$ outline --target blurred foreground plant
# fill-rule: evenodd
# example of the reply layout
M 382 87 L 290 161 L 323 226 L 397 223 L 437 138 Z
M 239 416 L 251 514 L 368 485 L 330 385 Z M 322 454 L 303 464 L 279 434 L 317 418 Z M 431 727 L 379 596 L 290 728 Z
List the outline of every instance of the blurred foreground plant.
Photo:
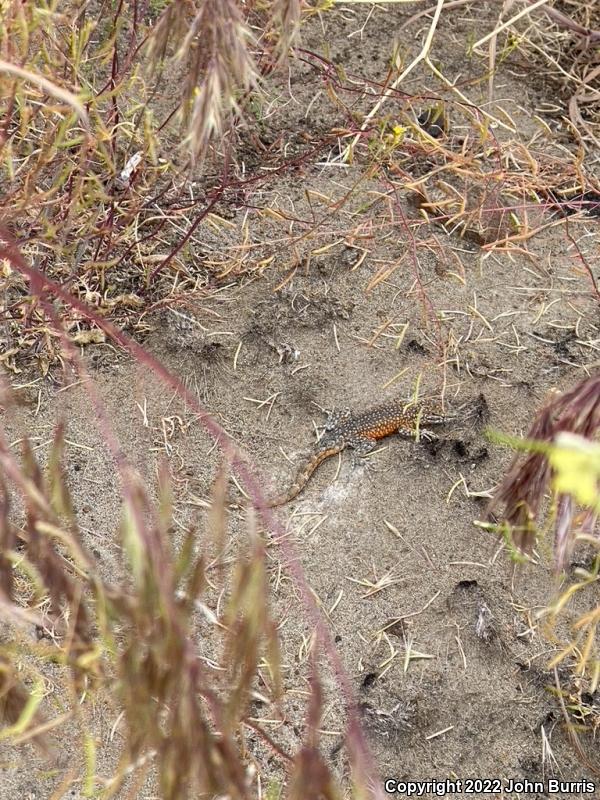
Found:
M 170 41 L 176 46 L 175 60 L 183 66 L 185 78 L 181 86 L 182 113 L 188 128 L 188 141 L 192 155 L 196 158 L 205 153 L 210 142 L 223 136 L 226 131 L 226 123 L 240 117 L 242 100 L 251 92 L 259 92 L 261 68 L 268 71 L 271 56 L 284 56 L 298 27 L 302 0 L 270 0 L 260 3 L 243 3 L 238 0 L 198 0 L 194 4 L 172 0 L 162 12 L 150 35 L 148 52 L 150 63 L 157 65 L 164 60 Z M 268 43 L 274 39 L 277 43 L 270 48 Z
M 576 533 L 574 522 L 576 514 L 575 502 L 586 506 L 583 528 L 584 532 L 591 533 L 595 527 L 597 512 L 590 486 L 592 475 L 580 485 L 582 474 L 594 464 L 588 450 L 582 450 L 581 442 L 564 434 L 573 434 L 591 441 L 600 428 L 600 375 L 583 381 L 569 391 L 554 396 L 539 412 L 527 435 L 525 442 L 518 444 L 520 452 L 514 458 L 489 507 L 489 512 L 500 516 L 521 552 L 532 552 L 538 528 L 543 518 L 544 501 L 550 488 L 554 490 L 554 502 L 551 509 L 555 527 L 554 549 L 557 571 L 564 570 Z M 578 442 L 576 450 L 572 450 L 574 442 Z
M 152 611 L 158 614 L 164 636 L 175 636 L 176 654 L 183 656 L 173 669 L 185 694 L 199 703 L 174 714 L 175 731 L 189 737 L 183 744 L 183 764 L 190 766 L 190 773 L 177 774 L 180 766 L 174 767 L 170 745 L 165 739 L 165 721 L 172 718 L 169 707 L 161 708 L 160 720 L 149 732 L 143 723 L 138 729 L 132 720 L 125 766 L 110 783 L 119 785 L 135 768 L 144 771 L 156 755 L 164 798 L 176 797 L 181 781 L 196 784 L 219 778 L 221 758 L 233 758 L 224 773 L 229 798 L 247 797 L 247 788 L 239 783 L 244 754 L 233 751 L 233 737 L 242 724 L 253 729 L 283 761 L 297 765 L 290 797 L 296 800 L 306 769 L 318 768 L 319 777 L 310 776 L 309 785 L 314 796 L 334 800 L 337 793 L 329 768 L 318 751 L 316 723 L 322 704 L 311 705 L 307 723 L 307 744 L 295 759 L 283 751 L 243 710 L 261 651 L 269 673 L 273 699 L 278 696 L 281 683 L 275 626 L 267 613 L 267 584 L 255 577 L 264 573 L 262 544 L 250 559 L 255 568 L 249 575 L 243 568 L 231 591 L 233 615 L 216 621 L 216 626 L 233 633 L 222 660 L 231 669 L 209 663 L 210 668 L 232 676 L 230 681 L 206 678 L 187 638 L 192 635 L 191 605 L 181 604 L 182 582 L 189 573 L 192 587 L 198 587 L 198 598 L 209 582 L 201 560 L 193 560 L 191 532 L 180 556 L 172 556 L 168 547 L 170 504 L 162 477 L 159 509 L 155 512 L 114 435 L 108 413 L 56 309 L 61 302 L 93 323 L 184 401 L 220 448 L 225 460 L 247 489 L 253 506 L 260 514 L 282 554 L 298 594 L 311 631 L 315 655 L 324 656 L 331 667 L 345 715 L 345 738 L 356 800 L 380 800 L 384 797 L 372 756 L 361 727 L 359 709 L 352 684 L 303 571 L 298 554 L 283 527 L 267 507 L 260 480 L 242 452 L 188 388 L 145 349 L 86 304 L 26 262 L 9 233 L 0 227 L 0 255 L 22 276 L 29 280 L 40 311 L 59 341 L 65 361 L 70 362 L 85 391 L 120 478 L 124 512 L 122 538 L 138 594 L 117 587 L 115 602 L 109 586 L 103 583 L 93 563 L 89 566 L 78 536 L 72 536 L 74 517 L 60 468 L 50 469 L 47 492 L 43 484 L 31 495 L 31 482 L 25 480 L 7 445 L 0 436 L 0 464 L 22 495 L 27 508 L 42 495 L 42 508 L 50 507 L 44 497 L 58 498 L 72 528 L 63 530 L 51 519 L 49 531 L 82 559 L 79 576 L 84 579 L 82 588 L 95 592 L 97 623 L 108 642 L 115 631 L 105 624 L 110 610 L 126 612 L 123 628 L 133 629 L 134 651 L 139 643 L 135 611 L 137 601 L 150 649 L 153 640 Z M 137 692 L 135 682 L 159 676 L 158 691 L 176 689 L 162 658 L 162 640 L 125 685 L 124 705 L 128 687 Z M 189 723 L 198 719 L 205 706 L 210 712 L 210 723 L 202 716 L 204 736 L 200 741 L 214 747 L 214 769 L 190 764 Z M 224 480 L 218 481 L 212 505 L 217 541 L 223 543 L 226 514 Z M 86 786 L 94 790 L 94 742 L 89 734 L 84 747 L 87 763 Z M 152 741 L 156 735 L 158 744 L 132 764 L 129 753 Z M 11 618 L 20 619 L 10 594 L 7 604 Z M 248 622 L 250 637 L 237 628 L 240 617 Z M 312 667 L 313 692 L 319 688 L 316 668 Z M 48 464 L 60 465 L 60 447 Z M 226 576 L 219 597 L 235 578 Z M 199 611 L 207 615 L 208 603 L 200 601 Z M 182 600 L 197 604 L 192 591 L 191 600 L 185 593 Z M 4 540 L 15 540 L 11 528 Z M 250 519 L 251 541 L 254 532 L 252 515 Z M 81 701 L 74 701 L 74 710 L 79 711 Z M 215 622 L 215 615 L 208 610 L 208 619 Z M 111 643 L 110 652 L 121 652 Z M 5 502 L 5 521 L 10 524 Z M 114 796 L 111 788 L 103 796 Z M 227 696 L 223 702 L 219 689 Z
M 571 390 L 554 396 L 537 415 L 525 441 L 516 444 L 521 452 L 514 459 L 490 506 L 490 512 L 499 515 L 499 525 L 494 527 L 512 538 L 520 552 L 530 553 L 534 548 L 536 536 L 545 522 L 554 526 L 554 549 L 556 570 L 561 576 L 555 597 L 541 613 L 542 631 L 558 650 L 549 665 L 555 669 L 556 688 L 564 713 L 569 719 L 569 732 L 583 760 L 588 761 L 577 738 L 573 720 L 586 731 L 600 726 L 600 710 L 582 700 L 583 695 L 592 699 L 600 683 L 600 651 L 598 645 L 598 626 L 600 622 L 600 604 L 597 599 L 597 585 L 600 580 L 600 538 L 597 525 L 600 512 L 600 444 L 597 439 L 600 422 L 600 375 L 582 381 Z M 575 671 L 578 688 L 561 689 L 556 668 L 562 664 Z M 591 547 L 591 554 L 568 575 L 567 570 L 570 558 L 577 544 Z
M 277 716 L 283 686 L 276 626 L 269 610 L 269 594 L 264 545 L 254 526 L 254 514 L 248 515 L 248 543 L 226 568 L 220 563 L 226 543 L 225 473 L 215 483 L 207 530 L 201 539 L 190 529 L 178 554 L 173 554 L 168 537 L 172 519 L 169 484 L 164 471 L 160 477 L 156 508 L 133 472 L 124 495 L 121 537 L 132 578 L 108 583 L 83 543 L 63 471 L 64 431 L 57 427 L 45 472 L 40 469 L 26 439 L 19 461 L 0 433 L 0 464 L 7 483 L 16 490 L 24 512 L 22 523 L 11 516 L 6 485 L 0 485 L 0 605 L 5 623 L 0 641 L 0 714 L 4 737 L 19 743 L 33 738 L 50 755 L 56 748 L 47 732 L 72 717 L 78 724 L 81 758 L 85 753 L 85 767 L 77 764 L 64 779 L 65 794 L 82 768 L 86 796 L 113 798 L 124 784 L 140 788 L 150 773 L 158 777 L 161 797 L 170 800 L 202 795 L 247 798 L 256 796 L 251 765 L 244 744 L 248 732 L 260 736 L 293 775 L 292 797 L 307 796 L 297 790 L 299 776 L 305 776 L 306 757 L 319 767 L 310 777 L 311 797 L 338 798 L 333 779 L 316 748 L 316 727 L 323 701 L 316 683 L 306 743 L 295 760 L 271 740 L 251 713 L 250 704 L 257 700 L 272 706 L 269 717 Z M 124 745 L 113 776 L 101 779 L 95 772 L 97 744 L 89 729 L 90 706 L 108 697 L 114 699 L 114 717 L 125 721 Z M 70 688 L 70 711 L 53 719 L 44 701 L 44 663 L 57 662 Z M 217 597 L 227 597 L 222 612 L 211 611 Z M 46 634 L 33 641 L 31 626 Z

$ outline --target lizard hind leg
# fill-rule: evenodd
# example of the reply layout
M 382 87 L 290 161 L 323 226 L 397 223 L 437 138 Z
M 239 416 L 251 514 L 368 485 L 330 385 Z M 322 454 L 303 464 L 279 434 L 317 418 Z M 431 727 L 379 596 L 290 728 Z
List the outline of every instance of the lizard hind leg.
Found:
M 368 466 L 363 459 L 375 448 L 377 444 L 376 440 L 366 437 L 360 437 L 352 438 L 347 444 L 352 448 L 352 464 L 354 468 L 360 464 Z

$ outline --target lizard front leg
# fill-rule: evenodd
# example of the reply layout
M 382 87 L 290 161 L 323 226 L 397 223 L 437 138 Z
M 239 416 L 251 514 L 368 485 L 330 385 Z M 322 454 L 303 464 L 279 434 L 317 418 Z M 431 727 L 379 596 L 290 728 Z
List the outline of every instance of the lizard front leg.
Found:
M 328 412 L 324 427 L 326 431 L 332 431 L 338 428 L 350 419 L 351 415 L 351 411 L 350 408 L 346 407 L 340 410 L 333 410 Z

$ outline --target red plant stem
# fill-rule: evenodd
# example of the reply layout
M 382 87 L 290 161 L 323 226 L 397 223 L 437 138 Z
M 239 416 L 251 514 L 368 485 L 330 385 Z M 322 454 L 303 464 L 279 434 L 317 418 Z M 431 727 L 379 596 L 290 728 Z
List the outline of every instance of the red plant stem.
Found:
M 149 285 L 157 273 L 165 268 L 181 250 L 188 241 L 198 226 L 222 197 L 224 192 L 224 186 L 222 185 L 216 191 L 214 196 L 207 205 L 190 226 L 187 232 L 164 260 L 157 265 L 148 278 Z
M 82 314 L 132 355 L 135 360 L 147 367 L 178 395 L 197 415 L 198 419 L 218 445 L 247 490 L 253 503 L 283 554 L 300 595 L 307 614 L 315 630 L 317 640 L 328 658 L 345 701 L 347 717 L 347 743 L 353 755 L 358 779 L 371 790 L 374 800 L 384 800 L 385 796 L 379 780 L 373 758 L 361 728 L 358 707 L 351 682 L 302 569 L 299 554 L 272 510 L 268 508 L 258 478 L 258 470 L 251 464 L 247 464 L 241 451 L 222 428 L 183 383 L 140 345 L 77 298 L 69 294 L 57 283 L 27 264 L 5 229 L 0 229 L 5 245 L 0 244 L 0 257 L 8 259 L 18 271 L 30 279 L 32 292 L 43 298 L 46 289 Z M 115 449 L 122 466 L 128 470 L 118 443 Z M 124 491 L 129 495 L 132 488 L 124 485 Z
M 257 175 L 247 179 L 227 182 L 227 167 L 222 177 L 220 185 L 213 190 L 215 194 L 184 235 L 177 245 L 165 259 L 155 267 L 148 279 L 148 284 L 152 281 L 156 274 L 164 269 L 181 250 L 190 238 L 200 223 L 212 209 L 223 197 L 226 190 L 241 189 L 246 186 L 265 181 L 267 176 Z M 327 144 L 327 136 L 321 143 L 302 155 L 288 161 L 268 173 L 268 178 L 292 168 L 309 159 Z
M 417 247 L 417 242 L 412 229 L 403 211 L 397 195 L 397 187 L 392 183 L 392 189 L 396 197 L 395 206 L 401 218 L 403 227 L 406 231 L 410 240 L 410 249 L 414 276 L 424 308 L 426 316 L 430 313 L 437 331 L 437 345 L 440 356 L 443 357 L 443 350 L 444 350 L 440 320 L 435 308 L 430 298 L 423 285 L 420 274 Z

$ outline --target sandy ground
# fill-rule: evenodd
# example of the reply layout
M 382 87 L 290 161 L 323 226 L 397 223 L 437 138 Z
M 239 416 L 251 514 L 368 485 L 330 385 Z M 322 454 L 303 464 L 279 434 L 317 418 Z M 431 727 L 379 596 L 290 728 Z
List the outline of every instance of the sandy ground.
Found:
M 550 388 L 568 388 L 597 366 L 598 300 L 563 223 L 543 230 L 518 249 L 487 251 L 480 244 L 434 223 L 407 231 L 404 220 L 419 218 L 407 192 L 394 192 L 394 210 L 360 212 L 365 203 L 391 190 L 381 175 L 365 178 L 363 164 L 329 164 L 323 151 L 293 174 L 263 186 L 253 197 L 254 211 L 229 210 L 227 227 L 201 226 L 194 240 L 199 255 L 186 266 L 200 280 L 217 255 L 235 252 L 247 225 L 256 248 L 256 270 L 212 281 L 221 291 L 192 294 L 186 306 L 150 315 L 144 345 L 187 384 L 256 465 L 268 493 L 284 488 L 314 441 L 314 426 L 323 424 L 322 410 L 347 406 L 359 411 L 413 391 L 417 380 L 424 395 L 443 395 L 449 411 L 474 402 L 483 415 L 449 422 L 433 444 L 389 437 L 364 465 L 353 466 L 349 452 L 322 465 L 298 499 L 277 512 L 299 554 L 308 581 L 320 603 L 360 702 L 366 733 L 382 777 L 413 780 L 430 778 L 593 779 L 578 762 L 551 691 L 553 676 L 546 667 L 555 650 L 535 625 L 535 612 L 553 597 L 551 541 L 541 543 L 538 564 L 513 575 L 511 559 L 495 538 L 473 524 L 484 515 L 487 494 L 500 479 L 512 453 L 486 438 L 484 426 L 516 436 L 524 433 Z M 219 465 L 218 453 L 189 410 L 127 357 L 106 345 L 86 349 L 86 357 L 125 450 L 152 488 L 159 459 L 167 459 L 176 492 L 174 546 L 181 541 L 181 531 L 199 515 Z M 81 388 L 37 380 L 30 405 L 7 422 L 13 440 L 26 430 L 42 451 L 58 418 L 68 421 L 69 478 L 88 545 L 107 576 L 123 572 L 118 533 L 120 502 L 115 474 Z M 383 80 L 397 29 L 410 12 L 392 7 L 371 13 L 341 9 L 309 24 L 302 42 L 307 51 L 323 53 L 350 73 Z M 347 125 L 344 111 L 331 102 L 309 60 L 291 65 L 293 102 L 263 123 L 271 138 L 286 137 L 294 154 L 307 138 Z M 557 95 L 515 60 L 502 66 L 490 114 L 503 108 L 518 124 L 515 133 L 497 130 L 504 142 L 531 143 L 543 104 Z M 282 553 L 271 547 L 274 607 L 280 621 L 288 697 L 307 688 L 306 637 L 311 634 L 289 578 L 279 579 Z M 61 775 L 30 749 L 17 751 L 0 746 L 0 799 L 48 798 Z M 459 9 L 444 20 L 434 51 L 447 76 L 481 74 L 481 62 L 464 60 L 464 36 L 490 31 L 494 16 Z M 340 703 L 325 672 L 328 694 L 321 746 L 340 775 L 346 774 Z M 100 746 L 99 772 L 107 773 L 120 743 L 110 737 L 116 711 L 109 705 L 96 708 L 92 723 Z M 280 247 L 283 223 L 259 212 L 275 206 L 291 218 L 321 222 L 316 233 Z M 597 221 L 586 218 L 570 222 L 568 232 L 592 265 L 598 253 Z M 277 739 L 292 752 L 301 742 L 304 705 L 290 701 L 287 720 Z M 441 90 L 434 79 L 419 69 L 402 90 L 434 96 Z M 405 59 L 415 54 L 424 30 L 422 19 L 400 35 Z M 555 117 L 547 116 L 566 154 L 577 150 Z M 339 198 L 360 184 L 339 214 L 318 197 Z M 244 533 L 243 512 L 233 512 L 231 542 Z M 463 88 L 473 103 L 483 103 L 486 84 Z M 79 760 L 64 735 L 60 747 L 64 764 Z M 554 153 L 550 134 L 538 138 L 535 151 Z M 255 753 L 269 771 L 269 754 L 256 742 Z M 60 677 L 48 701 L 60 705 Z M 385 111 L 393 117 L 402 104 L 392 99 Z M 261 267 L 262 252 L 275 257 Z M 536 222 L 554 219 L 539 211 Z M 156 796 L 151 786 L 139 798 Z

